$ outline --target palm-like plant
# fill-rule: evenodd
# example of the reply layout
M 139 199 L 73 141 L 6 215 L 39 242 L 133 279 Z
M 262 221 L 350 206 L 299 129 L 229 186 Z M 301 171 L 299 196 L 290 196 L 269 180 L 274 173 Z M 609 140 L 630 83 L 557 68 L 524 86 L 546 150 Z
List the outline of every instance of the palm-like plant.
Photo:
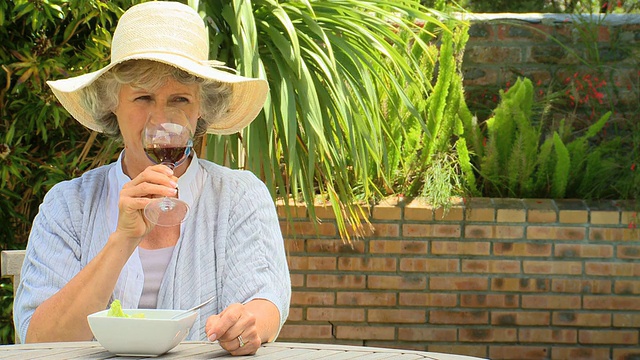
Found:
M 440 21 L 443 15 L 420 6 L 419 2 L 406 0 L 376 1 L 349 0 L 280 2 L 276 0 L 234 1 L 217 0 L 200 3 L 211 31 L 212 57 L 225 61 L 245 75 L 268 78 L 271 91 L 265 110 L 246 130 L 235 136 L 211 136 L 208 140 L 208 158 L 233 167 L 245 167 L 263 178 L 276 198 L 301 200 L 310 206 L 320 197 L 332 205 L 343 240 L 360 234 L 368 216 L 359 204 L 375 199 L 380 192 L 380 185 L 390 181 L 383 171 L 389 150 L 383 138 L 389 130 L 387 113 L 381 104 L 383 99 L 401 99 L 385 106 L 404 107 L 418 114 L 404 89 L 422 87 L 425 94 L 431 80 L 424 74 L 418 54 L 428 53 L 415 49 L 426 48 L 425 40 L 433 37 L 429 30 L 446 29 Z M 312 219 L 314 207 L 308 206 Z M 198 7 L 197 2 L 191 2 L 191 6 Z

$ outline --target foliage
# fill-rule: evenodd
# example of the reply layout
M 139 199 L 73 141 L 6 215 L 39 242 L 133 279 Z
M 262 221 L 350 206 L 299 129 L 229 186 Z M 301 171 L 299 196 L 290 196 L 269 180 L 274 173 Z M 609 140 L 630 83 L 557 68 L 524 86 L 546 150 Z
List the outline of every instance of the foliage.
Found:
M 470 12 L 481 13 L 579 13 L 635 13 L 640 12 L 640 2 L 633 0 L 619 0 L 615 1 L 603 0 L 520 0 L 516 1 L 510 0 L 449 0 L 445 2 L 451 6 L 459 6 Z M 432 7 L 436 2 L 440 2 L 443 0 L 423 0 L 422 2 L 425 6 Z
M 478 160 L 480 165 L 478 170 L 483 181 L 484 188 L 482 192 L 485 196 L 528 198 L 566 198 L 568 188 L 585 188 L 593 178 L 590 174 L 601 173 L 605 165 L 593 160 L 601 154 L 590 146 L 589 141 L 599 134 L 612 114 L 608 111 L 600 119 L 590 126 L 583 135 L 575 137 L 570 127 L 565 126 L 565 122 L 561 121 L 557 129 L 546 123 L 544 117 L 534 118 L 533 106 L 534 102 L 534 94 L 532 82 L 526 78 L 518 78 L 515 84 L 507 91 L 500 91 L 501 100 L 492 116 L 486 123 L 486 148 Z
M 354 234 L 359 235 L 368 216 L 359 205 L 359 200 L 369 201 L 382 193 L 372 179 L 388 182 L 380 171 L 390 150 L 382 139 L 390 125 L 379 105 L 382 97 L 392 94 L 397 101 L 389 106 L 409 108 L 412 113 L 417 112 L 405 92 L 405 84 L 412 83 L 423 89 L 429 81 L 412 52 L 419 48 L 427 49 L 426 40 L 434 37 L 433 32 L 446 27 L 438 20 L 446 16 L 420 6 L 414 1 L 373 1 L 343 0 L 327 2 L 280 2 L 273 0 L 258 0 L 249 4 L 245 2 L 211 1 L 201 3 L 211 25 L 213 43 L 222 45 L 213 49 L 212 57 L 225 60 L 246 75 L 267 77 L 272 90 L 265 111 L 239 136 L 210 136 L 207 157 L 230 166 L 250 169 L 264 179 L 276 198 L 294 198 L 313 206 L 318 196 L 333 207 L 342 237 L 347 240 Z M 309 207 L 313 218 L 314 206 Z M 420 28 L 417 23 L 429 24 Z
M 466 141 L 455 141 L 466 131 L 471 131 L 470 139 L 477 135 L 474 119 L 466 106 L 462 89 L 461 61 L 468 36 L 469 23 L 452 21 L 445 24 L 453 31 L 443 32 L 438 42 L 430 41 L 430 47 L 425 51 L 419 51 L 425 72 L 434 84 L 426 89 L 413 82 L 406 83 L 407 94 L 416 105 L 418 113 L 413 113 L 408 109 L 388 107 L 389 130 L 386 134 L 385 143 L 389 144 L 388 162 L 385 164 L 388 177 L 394 179 L 391 192 L 400 192 L 407 197 L 425 196 L 432 205 L 449 208 L 451 196 L 460 196 L 475 190 L 475 181 Z M 384 100 L 393 104 L 400 101 L 390 96 Z M 432 61 L 433 57 L 438 59 L 435 67 Z M 477 138 L 470 143 L 476 146 Z M 463 173 L 466 184 L 460 177 Z

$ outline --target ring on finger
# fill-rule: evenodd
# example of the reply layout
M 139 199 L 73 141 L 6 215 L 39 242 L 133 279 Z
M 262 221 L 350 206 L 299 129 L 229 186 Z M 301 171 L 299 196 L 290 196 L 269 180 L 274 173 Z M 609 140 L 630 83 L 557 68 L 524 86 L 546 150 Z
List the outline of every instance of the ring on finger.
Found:
M 237 338 L 239 342 L 239 348 L 241 348 L 245 346 L 246 344 L 241 335 L 240 334 Z

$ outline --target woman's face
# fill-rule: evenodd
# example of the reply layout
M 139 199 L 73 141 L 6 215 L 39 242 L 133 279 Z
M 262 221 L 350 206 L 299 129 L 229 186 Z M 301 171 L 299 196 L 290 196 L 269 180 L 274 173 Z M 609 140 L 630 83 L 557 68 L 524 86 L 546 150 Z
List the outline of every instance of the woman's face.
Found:
M 126 85 L 122 85 L 119 95 L 119 103 L 115 113 L 129 160 L 131 155 L 138 161 L 145 161 L 147 166 L 151 163 L 146 157 L 141 140 L 141 135 L 147 118 L 150 113 L 161 113 L 165 107 L 175 107 L 181 109 L 191 119 L 194 130 L 200 114 L 199 85 L 195 84 L 185 85 L 171 78 L 162 86 L 156 90 L 151 91 Z

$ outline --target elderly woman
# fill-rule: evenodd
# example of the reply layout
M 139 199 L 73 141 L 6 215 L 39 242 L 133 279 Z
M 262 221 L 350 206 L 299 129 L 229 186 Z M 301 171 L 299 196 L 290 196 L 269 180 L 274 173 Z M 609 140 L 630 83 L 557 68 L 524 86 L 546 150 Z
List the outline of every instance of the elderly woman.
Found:
M 253 354 L 263 342 L 274 341 L 287 316 L 291 290 L 282 237 L 273 201 L 264 184 L 250 172 L 229 169 L 191 155 L 185 162 L 173 169 L 163 165 L 154 165 L 145 154 L 141 134 L 148 115 L 169 107 L 181 109 L 192 121 L 197 133 L 229 134 L 237 132 L 250 123 L 262 108 L 268 92 L 267 81 L 243 77 L 221 70 L 209 61 L 206 29 L 198 14 L 188 6 L 171 2 L 148 2 L 130 8 L 121 18 L 113 37 L 111 63 L 103 69 L 77 77 L 48 82 L 58 99 L 74 118 L 89 128 L 120 139 L 125 147 L 116 162 L 90 171 L 78 178 L 57 184 L 47 194 L 34 221 L 14 305 L 14 314 L 19 336 L 27 342 L 92 340 L 87 315 L 105 309 L 117 298 L 124 308 L 152 308 L 187 309 L 215 295 L 215 301 L 202 309 L 187 339 L 219 341 L 220 345 L 234 355 Z M 189 205 L 190 213 L 182 224 L 168 227 L 155 226 L 144 217 L 143 209 L 154 197 L 178 197 Z

